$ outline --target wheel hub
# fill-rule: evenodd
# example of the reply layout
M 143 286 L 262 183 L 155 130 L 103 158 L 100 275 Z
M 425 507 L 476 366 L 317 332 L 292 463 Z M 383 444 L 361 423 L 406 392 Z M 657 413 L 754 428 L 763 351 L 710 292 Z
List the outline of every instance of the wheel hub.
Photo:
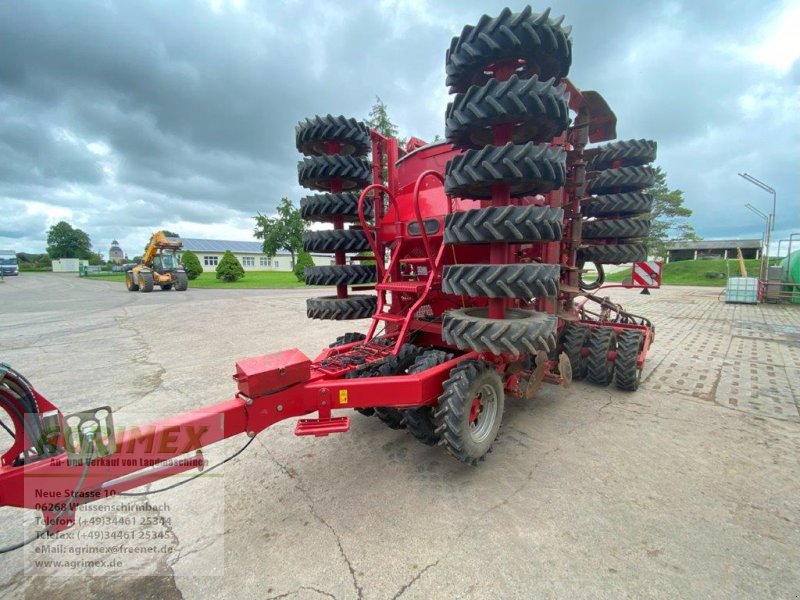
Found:
M 489 383 L 482 386 L 474 396 L 470 405 L 469 418 L 469 433 L 474 441 L 480 443 L 491 434 L 497 415 L 497 397 L 495 391 Z

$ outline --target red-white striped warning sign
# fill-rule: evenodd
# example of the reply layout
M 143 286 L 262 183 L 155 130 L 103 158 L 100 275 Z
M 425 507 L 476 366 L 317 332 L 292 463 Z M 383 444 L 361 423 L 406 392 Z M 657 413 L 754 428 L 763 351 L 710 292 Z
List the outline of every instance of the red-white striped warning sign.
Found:
M 662 261 L 647 261 L 643 262 L 634 262 L 632 272 L 632 281 L 633 285 L 638 287 L 659 288 L 661 284 L 662 265 Z

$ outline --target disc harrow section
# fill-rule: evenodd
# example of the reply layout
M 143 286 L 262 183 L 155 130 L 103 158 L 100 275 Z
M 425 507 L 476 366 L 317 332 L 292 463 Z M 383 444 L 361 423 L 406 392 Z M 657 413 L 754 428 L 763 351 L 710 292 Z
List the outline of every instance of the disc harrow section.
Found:
M 344 320 L 371 317 L 377 305 L 376 297 L 362 295 L 348 296 L 348 285 L 367 284 L 376 281 L 376 267 L 358 264 L 347 264 L 346 253 L 360 253 L 370 249 L 365 233 L 359 228 L 345 229 L 345 223 L 358 222 L 358 190 L 372 182 L 372 168 L 364 157 L 371 148 L 370 130 L 364 123 L 342 116 L 327 115 L 311 117 L 296 125 L 296 148 L 308 157 L 298 162 L 298 181 L 303 187 L 324 192 L 301 199 L 301 217 L 306 221 L 333 223 L 333 230 L 306 231 L 303 235 L 303 249 L 311 253 L 334 253 L 335 265 L 306 267 L 304 278 L 307 285 L 336 286 L 336 295 L 307 299 L 307 317 L 317 319 Z M 365 218 L 373 217 L 373 206 L 368 202 L 364 210 Z
M 578 264 L 581 265 L 588 261 L 597 264 L 618 264 L 646 260 L 647 251 L 643 241 L 650 235 L 653 198 L 646 190 L 656 183 L 657 173 L 649 164 L 656 158 L 657 146 L 654 141 L 641 139 L 612 142 L 590 151 L 589 169 L 597 172 L 587 185 L 587 193 L 595 196 L 582 208 L 583 216 L 589 218 L 582 223 L 582 236 L 585 243 L 578 252 Z

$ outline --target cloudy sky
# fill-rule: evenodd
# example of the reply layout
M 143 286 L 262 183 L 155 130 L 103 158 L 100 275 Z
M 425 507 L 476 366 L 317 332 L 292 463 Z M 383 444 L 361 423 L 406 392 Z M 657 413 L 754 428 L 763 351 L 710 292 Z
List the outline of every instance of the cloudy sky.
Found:
M 114 237 L 133 255 L 154 229 L 169 228 L 185 236 L 251 240 L 253 214 L 271 212 L 282 195 L 297 200 L 305 194 L 296 181 L 295 123 L 319 112 L 365 117 L 378 94 L 385 101 L 402 134 L 429 139 L 442 133 L 447 94 L 444 82 L 444 53 L 452 36 L 485 13 L 496 15 L 508 2 L 415 0 L 349 1 L 284 0 L 64 1 L 3 0 L 0 4 L 0 247 L 43 253 L 47 227 L 64 218 L 89 233 L 96 249 L 104 253 Z M 659 163 L 668 173 L 670 186 L 684 189 L 697 231 L 705 238 L 761 237 L 762 223 L 742 205 L 749 202 L 769 213 L 771 196 L 736 176 L 744 170 L 778 189 L 778 235 L 800 230 L 800 2 L 752 0 L 594 1 L 551 2 L 550 6 L 573 26 L 574 59 L 570 77 L 579 88 L 600 90 L 617 114 L 619 138 L 653 138 L 659 142 Z

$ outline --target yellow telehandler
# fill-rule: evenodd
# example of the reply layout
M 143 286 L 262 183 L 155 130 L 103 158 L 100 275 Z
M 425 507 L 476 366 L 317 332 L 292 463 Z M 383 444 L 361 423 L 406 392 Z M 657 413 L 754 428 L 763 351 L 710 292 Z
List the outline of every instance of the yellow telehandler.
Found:
M 168 238 L 162 230 L 153 234 L 140 263 L 135 266 L 126 273 L 126 286 L 129 291 L 151 292 L 156 284 L 166 291 L 173 288 L 178 291 L 185 291 L 188 287 L 188 277 L 183 266 L 178 260 L 177 252 L 182 249 L 182 240 L 173 238 Z

